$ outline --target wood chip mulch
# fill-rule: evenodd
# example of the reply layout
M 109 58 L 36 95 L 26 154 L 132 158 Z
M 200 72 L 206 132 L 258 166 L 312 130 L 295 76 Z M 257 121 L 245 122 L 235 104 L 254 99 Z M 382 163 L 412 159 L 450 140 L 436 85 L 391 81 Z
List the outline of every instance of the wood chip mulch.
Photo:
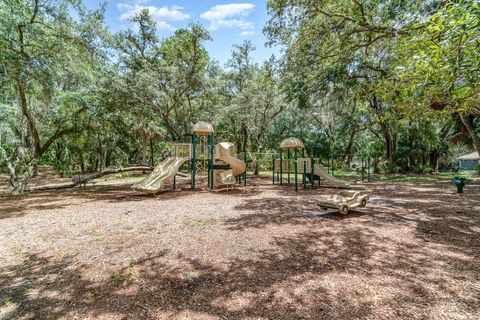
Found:
M 474 182 L 467 186 L 463 195 L 455 194 L 454 186 L 446 182 L 411 183 L 403 182 L 372 182 L 364 185 L 371 198 L 368 206 L 345 215 L 321 210 L 314 204 L 320 197 L 335 193 L 334 189 L 323 188 L 295 193 L 291 187 L 274 185 L 267 179 L 255 179 L 247 188 L 212 193 L 188 190 L 186 183 L 181 191 L 165 190 L 154 197 L 131 190 L 126 182 L 47 192 L 35 192 L 16 197 L 0 195 L 0 319 L 480 319 L 480 182 Z

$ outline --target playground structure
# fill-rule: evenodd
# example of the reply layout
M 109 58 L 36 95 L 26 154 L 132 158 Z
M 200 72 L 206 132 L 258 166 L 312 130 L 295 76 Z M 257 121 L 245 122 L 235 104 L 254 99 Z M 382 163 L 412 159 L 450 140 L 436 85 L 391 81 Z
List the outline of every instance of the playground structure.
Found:
M 160 163 L 149 176 L 131 187 L 137 190 L 156 193 L 167 183 L 173 179 L 173 188 L 176 189 L 176 178 L 182 166 L 187 162 L 190 166 L 189 170 L 191 174 L 191 189 L 195 191 L 197 184 L 197 179 L 203 176 L 206 180 L 205 189 L 211 190 L 215 187 L 226 186 L 232 186 L 237 183 L 246 185 L 246 159 L 242 160 L 235 157 L 236 153 L 236 147 L 233 143 L 227 142 L 220 142 L 215 145 L 215 140 L 213 126 L 207 122 L 202 121 L 194 124 L 191 135 L 191 143 L 178 143 L 173 145 L 172 150 L 172 155 Z M 243 152 L 245 158 L 247 152 Z
M 272 162 L 272 178 L 274 185 L 277 181 L 278 184 L 282 185 L 284 181 L 284 174 L 287 174 L 287 184 L 291 183 L 292 174 L 296 191 L 298 191 L 298 174 L 302 174 L 302 184 L 304 191 L 307 187 L 307 179 L 313 189 L 315 185 L 315 181 L 318 181 L 319 187 L 323 183 L 328 186 L 339 188 L 349 188 L 349 183 L 336 178 L 332 175 L 329 174 L 318 158 L 308 157 L 303 142 L 296 138 L 291 137 L 283 140 L 280 145 L 279 152 L 279 159 L 274 158 Z

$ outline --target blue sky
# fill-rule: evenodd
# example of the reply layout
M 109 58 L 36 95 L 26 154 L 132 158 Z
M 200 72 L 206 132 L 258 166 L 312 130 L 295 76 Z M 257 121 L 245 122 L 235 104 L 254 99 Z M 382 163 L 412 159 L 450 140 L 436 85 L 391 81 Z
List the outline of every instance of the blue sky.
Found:
M 208 29 L 213 39 L 206 44 L 210 56 L 219 61 L 222 65 L 228 60 L 233 43 L 240 43 L 246 39 L 251 40 L 256 47 L 254 55 L 256 62 L 260 63 L 274 54 L 278 56 L 280 50 L 273 48 L 265 47 L 266 38 L 262 32 L 263 27 L 268 19 L 265 1 L 241 1 L 237 2 L 216 0 L 109 0 L 107 6 L 106 21 L 113 33 L 129 27 L 128 17 L 142 8 L 148 7 L 157 24 L 159 37 L 164 37 L 172 35 L 175 29 L 186 27 L 191 22 L 199 22 Z M 101 0 L 85 0 L 87 7 L 92 9 L 98 7 Z

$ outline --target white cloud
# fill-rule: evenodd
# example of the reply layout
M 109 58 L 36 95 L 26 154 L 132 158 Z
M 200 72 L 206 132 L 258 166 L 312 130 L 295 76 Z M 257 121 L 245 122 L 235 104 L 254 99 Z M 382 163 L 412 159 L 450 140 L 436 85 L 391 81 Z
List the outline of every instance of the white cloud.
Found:
M 214 30 L 222 28 L 238 28 L 243 30 L 254 29 L 254 24 L 248 21 L 241 17 L 245 17 L 250 14 L 251 10 L 255 8 L 255 5 L 250 3 L 232 3 L 230 4 L 216 5 L 212 7 L 207 11 L 201 14 L 201 18 L 208 20 L 210 22 L 209 29 Z
M 256 35 L 255 34 L 255 32 L 253 31 L 243 31 L 242 33 L 241 31 L 241 36 L 247 36 L 245 37 L 250 36 Z
M 238 28 L 243 30 L 248 29 L 253 29 L 254 27 L 252 23 L 244 20 L 242 19 L 238 20 L 234 19 L 228 19 L 224 20 L 214 20 L 210 22 L 210 24 L 209 29 L 214 30 L 215 30 L 223 28 Z
M 120 20 L 127 20 L 137 13 L 144 9 L 148 9 L 149 12 L 157 24 L 157 27 L 162 30 L 166 30 L 170 31 L 175 30 L 175 27 L 168 22 L 175 21 L 181 21 L 189 18 L 191 16 L 189 14 L 182 12 L 183 8 L 179 6 L 169 6 L 157 7 L 150 5 L 149 6 L 143 5 L 149 2 L 149 0 L 130 0 L 130 1 L 122 3 L 117 4 L 117 9 L 122 12 L 120 16 Z
M 209 10 L 201 14 L 201 17 L 208 20 L 219 20 L 224 19 L 231 16 L 240 14 L 245 16 L 249 14 L 249 13 L 256 5 L 249 3 L 232 3 L 230 4 L 220 5 L 216 5 Z

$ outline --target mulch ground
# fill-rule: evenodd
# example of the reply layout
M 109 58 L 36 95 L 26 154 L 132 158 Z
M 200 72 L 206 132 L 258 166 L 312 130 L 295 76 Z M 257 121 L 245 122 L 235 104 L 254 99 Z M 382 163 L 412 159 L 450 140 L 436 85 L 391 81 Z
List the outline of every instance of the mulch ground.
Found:
M 227 192 L 164 191 L 154 197 L 136 192 L 121 180 L 116 184 L 43 192 L 33 192 L 18 197 L 0 196 L 0 319 L 400 319 L 479 319 L 480 312 L 480 185 L 478 181 L 467 186 L 463 195 L 457 195 L 449 182 L 408 183 L 404 182 L 374 182 L 364 185 L 371 198 L 368 206 L 345 215 L 320 210 L 314 203 L 322 196 L 335 193 L 334 189 L 323 188 L 295 193 L 287 186 L 271 185 L 271 181 L 258 179 L 245 188 Z

